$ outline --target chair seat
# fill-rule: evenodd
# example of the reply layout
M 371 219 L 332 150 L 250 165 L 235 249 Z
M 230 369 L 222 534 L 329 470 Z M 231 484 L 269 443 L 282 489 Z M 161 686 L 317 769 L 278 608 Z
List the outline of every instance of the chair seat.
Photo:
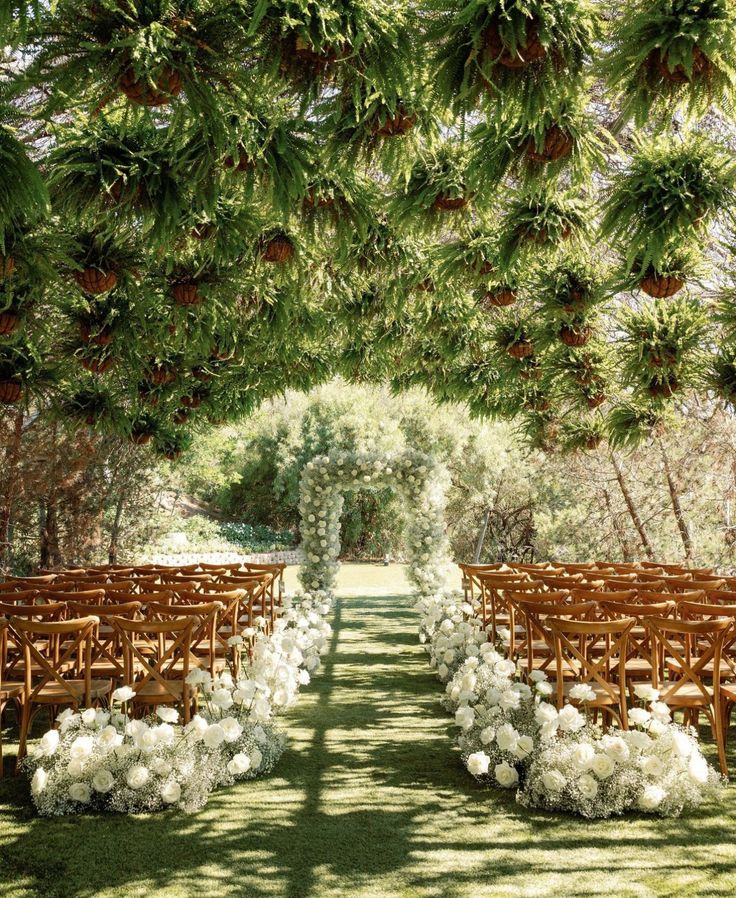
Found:
M 22 695 L 25 687 L 23 683 L 3 682 L 0 686 L 0 703 L 4 703 L 16 699 Z
M 584 705 L 588 707 L 597 707 L 615 705 L 619 704 L 618 688 L 615 684 L 611 684 L 615 694 L 611 695 L 603 686 L 597 683 L 586 683 L 596 694 L 595 700 L 583 703 L 570 698 L 569 692 L 578 684 L 577 682 L 563 683 L 563 693 L 565 697 L 571 704 L 578 705 Z
M 62 704 L 82 701 L 85 693 L 85 680 L 64 680 L 65 686 L 55 682 L 44 685 L 33 697 L 34 703 L 49 704 Z M 90 692 L 90 699 L 98 699 L 110 694 L 113 687 L 112 679 L 93 679 L 91 683 Z
M 712 703 L 712 695 L 706 698 L 696 684 L 687 681 L 674 691 L 674 684 L 668 683 L 660 687 L 661 692 L 659 700 L 671 707 L 706 707 Z
M 157 680 L 149 680 L 138 690 L 132 700 L 139 703 L 150 704 L 168 702 L 175 700 L 181 700 L 183 693 L 184 681 L 179 679 L 174 679 L 165 681 L 165 686 Z

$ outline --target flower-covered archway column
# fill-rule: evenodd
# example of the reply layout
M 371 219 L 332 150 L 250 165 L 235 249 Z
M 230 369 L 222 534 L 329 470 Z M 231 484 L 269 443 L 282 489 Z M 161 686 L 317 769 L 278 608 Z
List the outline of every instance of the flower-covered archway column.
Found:
M 444 585 L 448 561 L 447 542 L 444 523 L 445 491 L 448 480 L 447 470 L 432 457 L 418 452 L 409 451 L 398 454 L 350 453 L 337 452 L 313 458 L 303 469 L 300 486 L 300 506 L 302 545 L 306 558 L 299 577 L 305 589 L 331 591 L 335 585 L 340 549 L 340 521 L 345 493 L 365 489 L 379 490 L 390 487 L 400 494 L 410 511 L 407 539 L 409 550 L 409 577 L 416 590 L 423 594 L 435 592 Z

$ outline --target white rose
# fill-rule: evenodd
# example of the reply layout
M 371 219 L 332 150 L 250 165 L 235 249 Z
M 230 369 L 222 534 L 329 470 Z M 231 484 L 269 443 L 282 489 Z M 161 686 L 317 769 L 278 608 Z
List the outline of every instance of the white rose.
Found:
M 640 758 L 640 766 L 645 775 L 657 778 L 661 777 L 664 771 L 664 766 L 660 758 L 653 755 Z
M 514 662 L 507 659 L 503 659 L 495 664 L 494 670 L 498 675 L 510 678 L 516 673 L 516 666 Z
M 43 768 L 39 767 L 34 773 L 31 782 L 31 790 L 34 795 L 38 795 L 46 788 L 48 781 L 48 775 Z
M 624 737 L 629 744 L 635 748 L 643 751 L 651 747 L 652 741 L 646 733 L 635 730 L 631 730 L 626 732 Z
M 638 801 L 639 808 L 646 811 L 654 810 L 660 806 L 666 795 L 665 790 L 655 784 L 651 784 L 645 787 Z
M 567 781 L 563 774 L 555 768 L 544 773 L 542 777 L 542 782 L 545 788 L 549 793 L 556 794 L 560 792 L 565 788 Z
M 244 641 L 242 636 L 237 634 L 230 637 L 227 641 L 228 646 L 233 647 L 242 645 Z
M 535 709 L 534 716 L 537 723 L 541 724 L 557 722 L 558 714 L 557 709 L 552 704 L 545 702 L 541 702 Z
M 172 804 L 178 802 L 181 796 L 181 787 L 179 783 L 174 780 L 169 780 L 161 787 L 161 797 L 165 804 Z
M 129 686 L 124 686 L 115 690 L 112 694 L 113 701 L 123 703 L 132 699 L 136 694 L 134 689 Z
M 583 774 L 578 781 L 577 785 L 582 797 L 588 800 L 592 800 L 598 794 L 598 784 L 594 778 L 588 774 Z
M 230 774 L 234 776 L 244 775 L 251 767 L 251 759 L 247 754 L 240 752 L 233 756 L 233 758 L 228 762 L 227 769 Z
M 250 751 L 250 757 L 252 768 L 256 771 L 261 765 L 263 760 L 263 756 L 261 752 L 256 747 Z
M 659 698 L 660 692 L 650 684 L 644 683 L 639 683 L 634 686 L 634 692 L 637 697 L 643 701 L 648 702 L 655 702 Z
M 204 735 L 207 731 L 209 726 L 206 720 L 201 715 L 197 714 L 192 717 L 187 727 L 187 731 L 192 734 L 195 740 L 202 739 Z
M 537 684 L 546 680 L 548 675 L 543 671 L 538 669 L 536 670 L 532 670 L 529 674 L 529 678 L 532 682 Z
M 69 798 L 73 801 L 85 804 L 89 802 L 91 798 L 91 791 L 89 785 L 83 782 L 75 782 L 70 785 L 68 792 Z
M 488 726 L 481 730 L 480 735 L 480 739 L 481 743 L 485 745 L 489 744 L 494 741 L 495 735 L 495 728 Z
M 490 759 L 488 755 L 485 752 L 479 751 L 469 755 L 466 762 L 467 770 L 474 776 L 478 776 L 487 774 L 489 769 Z
M 596 695 L 595 691 L 588 683 L 578 683 L 571 687 L 569 692 L 570 698 L 576 701 L 585 702 L 595 701 Z
M 689 737 L 684 733 L 680 731 L 674 731 L 672 734 L 672 748 L 674 753 L 681 758 L 689 758 L 693 750 L 693 745 Z
M 95 708 L 88 708 L 83 711 L 81 715 L 82 721 L 85 726 L 91 726 L 95 725 L 97 718 L 97 712 Z
M 588 743 L 582 742 L 574 745 L 570 753 L 572 762 L 579 770 L 584 771 L 589 769 L 595 756 L 595 751 L 592 745 Z
M 145 786 L 149 779 L 149 771 L 145 766 L 139 765 L 135 765 L 128 770 L 126 777 L 127 785 L 131 788 L 136 790 Z
M 575 707 L 568 704 L 563 707 L 558 713 L 557 721 L 560 729 L 566 732 L 573 732 L 582 728 L 585 724 L 585 719 Z
M 708 779 L 708 775 L 709 771 L 707 762 L 703 756 L 694 752 L 691 756 L 688 765 L 688 775 L 691 781 L 696 784 L 701 785 L 705 784 Z
M 157 709 L 156 713 L 159 719 L 166 723 L 173 724 L 177 722 L 179 718 L 179 713 L 177 709 L 167 706 L 161 706 Z
M 545 681 L 537 682 L 535 688 L 538 694 L 547 697 L 553 694 L 554 688 L 552 684 Z
M 496 734 L 496 741 L 499 748 L 503 751 L 508 751 L 512 752 L 516 750 L 520 736 L 517 730 L 510 724 L 504 724 L 497 729 Z
M 114 787 L 114 778 L 112 773 L 106 768 L 99 768 L 96 772 L 92 780 L 92 785 L 96 792 L 103 793 L 103 794 L 108 792 Z
M 101 730 L 98 735 L 98 743 L 104 748 L 110 748 L 122 742 L 122 737 L 114 726 L 108 725 Z
M 227 710 L 232 706 L 233 702 L 232 694 L 230 690 L 226 688 L 218 688 L 213 693 L 211 701 L 214 705 L 222 710 Z
M 151 760 L 150 765 L 149 765 L 152 772 L 157 775 L 163 777 L 167 776 L 171 773 L 172 767 L 171 763 L 164 758 L 156 757 Z
M 455 716 L 456 725 L 460 726 L 464 730 L 469 730 L 473 725 L 475 718 L 475 711 L 470 706 L 464 706 L 457 709 Z
M 671 713 L 669 708 L 665 702 L 654 701 L 650 706 L 651 714 L 654 719 L 665 724 L 670 722 L 671 718 Z
M 599 779 L 606 779 L 612 775 L 615 769 L 615 761 L 608 754 L 602 753 L 596 753 L 590 764 L 591 769 Z
M 236 741 L 242 734 L 243 730 L 241 725 L 234 717 L 227 717 L 220 720 L 220 725 L 224 731 L 225 741 L 230 742 Z
M 211 749 L 217 749 L 225 740 L 225 732 L 222 726 L 218 724 L 209 725 L 204 735 L 203 740 L 206 746 Z
M 78 736 L 72 743 L 70 747 L 70 756 L 73 760 L 84 761 L 89 758 L 92 753 L 94 745 L 93 737 L 89 736 Z
M 506 690 L 501 696 L 499 703 L 500 707 L 506 711 L 518 709 L 521 703 L 521 695 L 515 690 Z
M 42 755 L 49 757 L 55 754 L 59 745 L 60 735 L 58 730 L 53 729 L 46 732 L 41 739 L 39 745 Z
M 519 738 L 514 754 L 521 760 L 529 757 L 534 747 L 534 741 L 531 736 L 523 735 Z
M 650 712 L 642 708 L 632 708 L 628 715 L 629 723 L 638 726 L 642 726 L 649 722 L 651 718 Z
M 514 786 L 518 783 L 518 773 L 515 768 L 510 765 L 506 762 L 504 762 L 495 766 L 494 771 L 496 780 L 501 787 L 506 788 L 510 788 Z

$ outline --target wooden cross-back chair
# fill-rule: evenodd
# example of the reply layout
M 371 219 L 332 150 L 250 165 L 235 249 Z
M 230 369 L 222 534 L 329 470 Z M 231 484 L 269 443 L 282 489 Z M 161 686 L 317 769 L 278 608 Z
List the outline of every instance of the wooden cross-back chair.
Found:
M 666 588 L 663 580 L 640 581 L 636 578 L 624 579 L 618 577 L 614 579 L 606 578 L 604 582 L 604 587 L 603 591 L 620 591 L 629 588 L 636 589 L 637 593 L 652 592 L 661 592 Z
M 18 589 L 26 589 L 34 587 L 39 588 L 43 588 L 44 586 L 54 582 L 59 575 L 55 573 L 50 574 L 22 577 L 15 577 L 9 578 L 9 581 L 18 584 Z
M 676 604 L 682 601 L 698 602 L 705 600 L 706 593 L 701 590 L 696 590 L 679 593 L 668 592 L 664 591 L 660 592 L 649 590 L 637 590 L 636 602 L 641 605 L 657 604 L 663 602 L 675 602 Z
M 7 677 L 7 668 L 9 621 L 4 618 L 0 618 L 0 779 L 4 774 L 2 747 L 2 715 L 5 708 L 11 701 L 15 704 L 19 720 L 21 715 L 21 702 L 24 690 L 24 682 L 12 681 Z
M 710 620 L 718 618 L 728 618 L 735 623 L 724 637 L 721 660 L 721 680 L 731 680 L 736 681 L 736 603 L 729 605 L 722 603 L 711 603 L 709 593 L 706 600 L 693 602 L 683 601 L 679 602 L 677 606 L 679 618 L 683 620 Z M 704 676 L 712 676 L 714 663 L 712 661 L 703 666 L 703 672 Z M 711 635 L 707 635 L 700 640 L 700 649 L 707 649 L 712 639 Z M 672 663 L 673 659 L 669 659 L 668 669 L 673 677 L 678 676 L 677 665 Z
M 125 675 L 121 643 L 118 632 L 111 621 L 114 616 L 126 617 L 133 620 L 139 619 L 141 604 L 137 601 L 120 602 L 113 606 L 106 604 L 94 605 L 69 601 L 68 606 L 69 613 L 79 616 L 92 615 L 98 618 L 100 624 L 93 633 L 90 666 L 94 676 L 111 678 L 116 681 L 122 681 Z
M 282 605 L 282 598 L 285 591 L 284 575 L 287 565 L 284 563 L 265 563 L 243 562 L 243 569 L 246 574 L 267 574 L 271 575 L 272 579 L 268 587 L 269 596 L 272 608 Z
M 112 617 L 112 624 L 119 630 L 124 661 L 125 681 L 135 692 L 132 702 L 137 707 L 164 705 L 180 705 L 185 724 L 189 721 L 194 695 L 186 681 L 190 668 L 190 648 L 194 621 L 192 617 L 180 617 L 164 621 L 134 621 L 119 617 Z
M 48 707 L 53 721 L 58 706 L 69 706 L 75 709 L 90 707 L 94 702 L 108 701 L 113 687 L 112 679 L 92 679 L 91 658 L 93 632 L 100 622 L 94 615 L 63 621 L 41 621 L 17 617 L 10 617 L 10 625 L 24 657 L 24 684 L 18 756 L 19 763 L 25 755 L 29 729 L 35 712 L 41 707 Z M 38 648 L 38 639 L 46 637 L 57 641 L 61 647 L 55 657 L 50 657 Z M 67 675 L 70 671 L 76 675 L 72 679 Z
M 720 617 L 703 620 L 673 620 L 651 616 L 644 621 L 658 649 L 667 660 L 666 665 L 671 672 L 675 668 L 675 677 L 663 682 L 656 672 L 651 684 L 660 690 L 659 700 L 667 704 L 671 709 L 685 711 L 687 721 L 695 722 L 701 710 L 709 720 L 718 749 L 720 767 L 723 774 L 727 774 L 723 708 L 724 699 L 729 695 L 727 689 L 722 696 L 721 683 L 721 666 L 724 641 L 734 622 L 729 618 Z
M 701 580 L 677 578 L 668 578 L 665 582 L 668 590 L 675 593 L 699 590 L 707 593 L 713 591 L 719 591 L 724 589 L 725 585 L 725 580 L 721 579 L 711 579 Z
M 707 602 L 710 604 L 736 605 L 736 591 L 728 589 L 723 589 L 719 590 L 702 591 L 703 601 L 706 601 L 706 593 L 707 595 Z
M 636 621 L 629 634 L 627 644 L 627 653 L 624 666 L 627 685 L 633 690 L 633 684 L 640 682 L 651 682 L 655 665 L 661 675 L 662 667 L 662 659 L 655 645 L 652 645 L 649 629 L 643 623 L 644 619 L 651 616 L 671 617 L 676 613 L 677 605 L 673 600 L 665 600 L 655 603 L 642 604 L 635 601 L 619 601 L 607 599 L 599 602 L 600 613 L 605 619 L 614 620 L 624 618 L 632 618 Z
M 528 678 L 532 671 L 537 670 L 549 675 L 556 677 L 555 646 L 553 636 L 546 623 L 549 618 L 558 618 L 562 617 L 579 620 L 593 619 L 597 613 L 597 606 L 595 602 L 566 603 L 557 603 L 537 602 L 535 598 L 516 595 L 515 600 L 517 610 L 523 617 L 526 629 L 525 645 L 526 649 L 526 658 L 520 657 L 518 661 L 519 667 Z
M 150 603 L 147 608 L 147 620 L 156 621 L 165 621 L 175 619 L 188 618 L 192 620 L 192 632 L 189 648 L 189 667 L 197 667 L 206 666 L 212 676 L 216 675 L 218 668 L 224 666 L 224 657 L 230 650 L 225 640 L 220 643 L 224 649 L 218 654 L 222 660 L 219 666 L 217 648 L 220 637 L 218 633 L 218 623 L 225 606 L 221 601 L 201 602 L 202 596 L 197 593 L 198 603 L 181 601 L 162 604 Z
M 503 590 L 503 596 L 508 612 L 508 629 L 510 634 L 507 654 L 510 659 L 516 660 L 520 656 L 528 653 L 528 647 L 529 631 L 526 618 L 526 608 L 531 605 L 558 608 L 570 604 L 570 593 L 566 590 L 539 592 L 516 591 L 512 589 Z
M 177 586 L 187 585 L 182 588 L 190 589 L 192 585 L 198 586 L 207 582 L 211 582 L 213 578 L 211 574 L 203 572 L 189 571 L 185 573 L 173 573 L 161 574 L 159 578 L 163 585 L 171 584 Z
M 15 604 L 26 605 L 32 605 L 38 599 L 39 593 L 35 588 L 30 590 L 6 591 L 0 593 L 0 602 L 7 605 Z
M 571 690 L 578 684 L 586 684 L 595 692 L 595 698 L 585 704 L 588 708 L 602 711 L 603 715 L 615 717 L 623 729 L 628 729 L 625 664 L 629 634 L 635 623 L 635 618 L 626 617 L 614 620 L 584 621 L 565 618 L 547 618 L 546 625 L 552 634 L 555 647 L 557 702 L 559 709 L 563 706 L 566 699 L 573 704 L 581 704 L 570 697 Z M 604 646 L 604 652 L 592 651 L 601 641 Z M 567 679 L 565 675 L 566 670 L 573 679 Z
M 481 617 L 484 626 L 491 625 L 491 636 L 493 640 L 497 639 L 499 627 L 508 625 L 508 611 L 504 604 L 502 593 L 504 588 L 516 591 L 533 591 L 538 592 L 545 591 L 545 586 L 541 580 L 533 580 L 527 573 L 515 574 L 499 574 L 483 573 L 477 575 L 481 585 Z
M 60 602 L 68 602 L 87 603 L 96 605 L 103 603 L 105 596 L 105 589 L 86 589 L 88 590 L 70 591 L 54 590 L 50 591 L 46 590 L 39 591 L 39 597 L 45 602 L 57 603 Z
M 478 576 L 479 573 L 497 571 L 499 564 L 490 564 L 486 565 L 466 563 L 459 563 L 458 566 L 461 572 L 461 586 L 463 590 L 465 601 L 473 601 L 477 591 L 479 596 L 482 590 L 482 586 Z

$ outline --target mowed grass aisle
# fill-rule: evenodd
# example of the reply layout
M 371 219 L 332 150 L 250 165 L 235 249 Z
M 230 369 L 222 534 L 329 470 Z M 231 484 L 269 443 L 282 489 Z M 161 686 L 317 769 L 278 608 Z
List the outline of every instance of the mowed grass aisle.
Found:
M 361 596 L 344 591 L 335 610 L 333 642 L 323 668 L 286 720 L 291 745 L 272 777 L 214 793 L 206 810 L 190 817 L 170 813 L 148 817 L 85 817 L 51 820 L 37 818 L 28 805 L 24 779 L 0 782 L 0 894 L 1 898 L 101 896 L 236 896 L 246 898 L 483 898 L 501 896 L 728 896 L 736 895 L 736 789 L 729 789 L 727 802 L 672 821 L 649 818 L 617 820 L 596 824 L 531 813 L 515 805 L 512 794 L 478 788 L 463 770 L 451 742 L 452 729 L 439 704 L 441 690 L 416 639 L 416 620 L 408 594 L 387 594 L 385 584 L 398 582 L 393 572 L 355 567 L 349 575 L 354 582 L 379 577 L 385 582 Z

